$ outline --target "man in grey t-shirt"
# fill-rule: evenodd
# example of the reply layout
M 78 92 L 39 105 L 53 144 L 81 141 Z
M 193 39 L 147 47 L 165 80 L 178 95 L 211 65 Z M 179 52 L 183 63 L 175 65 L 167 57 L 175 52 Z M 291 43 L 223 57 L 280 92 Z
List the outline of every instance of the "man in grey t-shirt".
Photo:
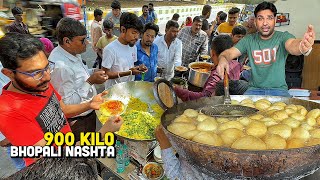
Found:
M 114 25 L 113 32 L 115 36 L 119 37 L 120 33 L 120 18 L 122 14 L 121 9 L 121 5 L 119 1 L 115 0 L 114 0 L 111 5 L 112 11 L 108 13 L 106 17 L 105 16 L 105 20 L 107 19 L 113 22 Z

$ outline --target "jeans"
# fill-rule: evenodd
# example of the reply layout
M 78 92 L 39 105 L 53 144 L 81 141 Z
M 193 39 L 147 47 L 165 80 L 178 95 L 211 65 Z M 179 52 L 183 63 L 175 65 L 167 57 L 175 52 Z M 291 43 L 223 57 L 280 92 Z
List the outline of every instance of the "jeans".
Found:
M 244 92 L 246 92 L 249 86 L 249 83 L 247 81 L 241 80 L 229 80 L 229 91 L 230 95 L 243 95 Z M 224 88 L 223 81 L 219 81 L 216 86 L 215 96 L 220 96 L 224 95 Z
M 11 158 L 10 153 L 11 155 L 11 146 L 8 146 L 7 149 L 8 156 L 9 156 L 17 169 L 20 170 L 24 168 L 25 166 L 26 168 L 25 161 L 22 159 L 24 158 Z
M 251 89 L 247 90 L 244 94 L 245 95 L 263 95 L 276 96 L 291 97 L 291 96 L 288 92 L 288 90 L 272 89 Z

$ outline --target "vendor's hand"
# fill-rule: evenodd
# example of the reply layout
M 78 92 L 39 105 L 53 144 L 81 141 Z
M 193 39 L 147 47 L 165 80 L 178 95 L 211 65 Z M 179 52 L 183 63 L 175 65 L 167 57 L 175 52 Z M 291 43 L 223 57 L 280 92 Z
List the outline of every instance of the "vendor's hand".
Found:
M 169 140 L 165 134 L 163 130 L 161 125 L 159 125 L 155 130 L 155 134 L 156 138 L 159 143 L 161 149 L 166 149 L 171 147 L 172 146 Z
M 148 69 L 144 64 L 140 64 L 142 65 L 139 65 L 139 71 L 143 72 L 147 72 L 148 70 Z
M 139 70 L 139 66 L 137 66 L 130 69 L 131 70 L 133 75 L 137 75 L 143 73 L 141 72 L 144 72 Z
M 9 145 L 10 143 L 8 139 L 6 138 L 4 139 L 1 141 L 0 140 L 0 145 L 1 147 L 5 147 Z
M 119 116 L 113 116 L 109 118 L 105 123 L 100 130 L 101 133 L 104 134 L 107 132 L 115 132 L 119 130 L 123 122 L 122 118 Z
M 311 25 L 309 25 L 307 30 L 303 37 L 303 38 L 300 45 L 301 51 L 301 52 L 305 53 L 309 50 L 310 50 L 313 44 L 314 44 L 315 38 L 315 34 L 314 27 Z
M 218 60 L 220 61 L 219 62 L 217 67 L 216 68 L 218 74 L 223 80 L 224 76 L 224 70 L 226 69 L 228 75 L 229 73 L 229 65 L 228 61 L 224 58 L 222 58 Z
M 93 84 L 101 84 L 105 82 L 108 78 L 108 75 L 105 73 L 106 72 L 100 69 L 95 69 L 97 70 L 94 70 L 93 74 L 88 78 L 88 82 L 89 81 Z
M 105 101 L 103 97 L 104 95 L 108 94 L 108 91 L 103 91 L 102 93 L 98 94 L 92 98 L 92 99 L 89 103 L 91 109 L 96 110 L 100 109 L 100 105 Z

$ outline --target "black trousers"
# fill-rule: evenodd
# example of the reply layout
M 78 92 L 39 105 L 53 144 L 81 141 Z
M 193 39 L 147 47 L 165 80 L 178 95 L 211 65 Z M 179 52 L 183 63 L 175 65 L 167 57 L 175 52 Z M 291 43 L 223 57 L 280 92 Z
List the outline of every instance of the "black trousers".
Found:
M 229 80 L 229 89 L 230 95 L 243 95 L 244 93 L 248 88 L 249 87 L 249 83 L 247 81 L 243 80 Z M 217 83 L 216 88 L 215 94 L 216 96 L 220 96 L 224 95 L 224 88 L 223 81 L 221 81 Z
M 96 128 L 96 115 L 94 111 L 92 111 L 92 112 L 85 116 L 77 117 L 73 118 L 69 118 L 68 121 L 71 122 L 76 120 L 76 121 L 71 127 L 71 129 L 75 136 L 75 142 L 79 141 L 80 139 L 80 133 L 82 132 L 86 133 L 87 132 L 95 132 Z

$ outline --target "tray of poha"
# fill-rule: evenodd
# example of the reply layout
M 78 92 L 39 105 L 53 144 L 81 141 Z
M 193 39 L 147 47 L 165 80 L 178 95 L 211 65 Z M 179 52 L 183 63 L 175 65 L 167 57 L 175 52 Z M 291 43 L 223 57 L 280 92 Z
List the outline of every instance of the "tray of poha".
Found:
M 103 97 L 108 101 L 109 99 L 121 101 L 124 104 L 125 108 L 124 112 L 120 115 L 123 119 L 124 122 L 120 128 L 115 134 L 126 139 L 136 141 L 151 141 L 155 140 L 154 129 L 160 124 L 160 120 L 161 116 L 164 111 L 157 103 L 154 98 L 152 88 L 153 83 L 147 82 L 136 81 L 132 82 L 119 83 L 115 85 L 108 89 L 108 94 Z M 96 111 L 97 116 L 100 122 L 104 124 L 110 115 L 106 111 L 105 106 L 101 106 L 101 108 Z

